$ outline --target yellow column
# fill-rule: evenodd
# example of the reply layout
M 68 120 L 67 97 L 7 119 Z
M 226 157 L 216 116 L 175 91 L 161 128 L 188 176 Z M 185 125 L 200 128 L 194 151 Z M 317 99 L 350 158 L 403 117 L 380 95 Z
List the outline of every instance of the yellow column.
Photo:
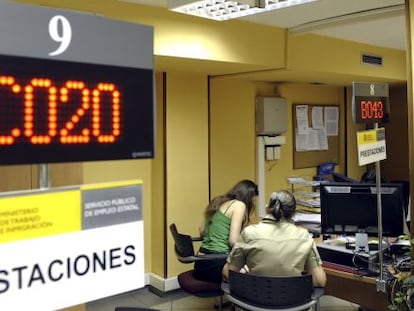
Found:
M 412 48 L 413 44 L 413 39 L 411 30 L 412 28 L 412 24 L 414 21 L 414 0 L 405 0 L 406 10 L 406 18 L 407 40 L 407 95 L 408 117 L 408 133 L 409 155 L 409 168 L 410 190 L 410 197 L 414 199 L 414 155 L 413 150 L 414 134 L 413 115 L 414 111 L 413 106 L 413 63 L 413 52 Z M 411 219 L 414 220 L 414 208 L 411 208 Z M 414 225 L 411 225 L 411 230 L 414 230 Z

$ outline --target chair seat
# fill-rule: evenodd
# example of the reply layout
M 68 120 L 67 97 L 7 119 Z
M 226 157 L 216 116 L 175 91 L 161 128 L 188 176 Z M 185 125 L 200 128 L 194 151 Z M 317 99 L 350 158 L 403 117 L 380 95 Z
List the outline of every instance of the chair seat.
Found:
M 218 311 L 222 311 L 223 297 L 223 292 L 221 289 L 221 284 L 204 281 L 197 279 L 194 275 L 194 269 L 182 273 L 177 276 L 177 279 L 181 289 L 186 292 L 192 295 L 203 298 L 212 297 L 219 297 L 219 302 L 217 306 Z M 179 261 L 183 263 L 193 263 L 199 260 L 216 260 L 219 255 L 222 259 L 225 254 L 211 254 L 199 256 L 194 251 L 193 241 L 199 241 L 200 237 L 195 238 L 178 232 L 176 225 L 173 223 L 169 227 L 175 243 L 174 244 L 175 252 Z
M 181 288 L 187 292 L 193 295 L 201 297 L 218 296 L 223 294 L 221 287 L 221 284 L 204 281 L 195 278 L 194 274 L 194 270 L 189 270 L 178 275 L 178 282 Z

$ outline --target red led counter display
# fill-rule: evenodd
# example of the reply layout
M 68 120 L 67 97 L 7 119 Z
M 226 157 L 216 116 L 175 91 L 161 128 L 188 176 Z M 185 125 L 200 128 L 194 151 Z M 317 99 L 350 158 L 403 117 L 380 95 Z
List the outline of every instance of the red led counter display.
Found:
M 361 110 L 361 118 L 370 120 L 375 119 L 382 119 L 384 116 L 384 105 L 382 101 L 362 101 L 360 102 Z
M 356 96 L 355 99 L 354 109 L 355 117 L 357 123 L 364 123 L 385 122 L 389 122 L 389 106 L 387 98 L 380 98 L 380 97 L 369 100 L 365 98 Z
M 0 56 L 0 164 L 21 163 L 38 163 L 142 158 L 153 157 L 153 106 L 152 71 L 148 70 L 66 62 Z
M 120 135 L 120 107 L 121 103 L 119 91 L 113 83 L 100 83 L 92 90 L 87 88 L 83 81 L 66 81 L 62 87 L 57 86 L 52 80 L 43 78 L 34 78 L 25 85 L 20 84 L 13 76 L 0 76 L 0 87 L 6 91 L 14 95 L 23 102 L 23 123 L 20 127 L 12 128 L 8 134 L 0 134 L 0 145 L 11 145 L 16 143 L 16 139 L 26 139 L 32 144 L 49 144 L 54 140 L 63 144 L 86 144 L 94 139 L 99 143 L 114 143 Z M 60 123 L 61 129 L 58 125 L 59 107 L 71 102 L 70 98 L 73 92 L 79 92 L 80 98 L 76 111 L 71 115 L 67 115 L 67 119 L 62 119 Z M 39 101 L 46 102 L 47 114 L 45 120 L 35 120 L 35 110 Z M 73 134 L 75 128 L 90 110 L 90 127 L 80 129 L 80 134 Z M 109 124 L 102 124 L 102 104 L 108 105 L 105 113 L 110 113 Z M 108 97 L 107 103 L 103 102 L 103 97 Z M 35 133 L 36 128 L 40 129 L 40 134 Z M 111 131 L 104 135 L 104 129 Z M 41 122 L 46 124 L 36 124 Z

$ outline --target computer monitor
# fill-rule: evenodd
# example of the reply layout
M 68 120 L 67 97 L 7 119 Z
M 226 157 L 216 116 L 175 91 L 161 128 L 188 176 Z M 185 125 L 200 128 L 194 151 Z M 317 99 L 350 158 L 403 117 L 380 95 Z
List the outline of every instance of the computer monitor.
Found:
M 321 232 L 324 234 L 340 234 L 353 235 L 361 232 L 365 233 L 369 236 L 378 236 L 378 222 L 376 185 L 364 183 L 325 183 L 320 185 L 321 223 Z M 383 231 L 383 236 L 395 237 L 404 234 L 403 199 L 403 193 L 402 184 L 394 183 L 381 184 L 382 223 Z

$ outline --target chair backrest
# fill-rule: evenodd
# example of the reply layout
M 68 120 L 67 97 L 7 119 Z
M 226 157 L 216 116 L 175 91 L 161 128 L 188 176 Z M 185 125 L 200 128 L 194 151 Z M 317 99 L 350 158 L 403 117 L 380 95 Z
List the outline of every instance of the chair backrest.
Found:
M 308 303 L 312 300 L 313 284 L 311 275 L 280 277 L 261 276 L 249 274 L 244 274 L 233 271 L 229 271 L 229 280 L 230 294 L 240 300 L 258 307 L 293 307 Z
M 188 263 L 193 262 L 192 257 L 193 259 L 195 255 L 193 243 L 191 236 L 179 233 L 175 224 L 174 223 L 170 225 L 170 230 L 174 239 L 175 245 L 175 250 L 178 260 L 184 263 Z

